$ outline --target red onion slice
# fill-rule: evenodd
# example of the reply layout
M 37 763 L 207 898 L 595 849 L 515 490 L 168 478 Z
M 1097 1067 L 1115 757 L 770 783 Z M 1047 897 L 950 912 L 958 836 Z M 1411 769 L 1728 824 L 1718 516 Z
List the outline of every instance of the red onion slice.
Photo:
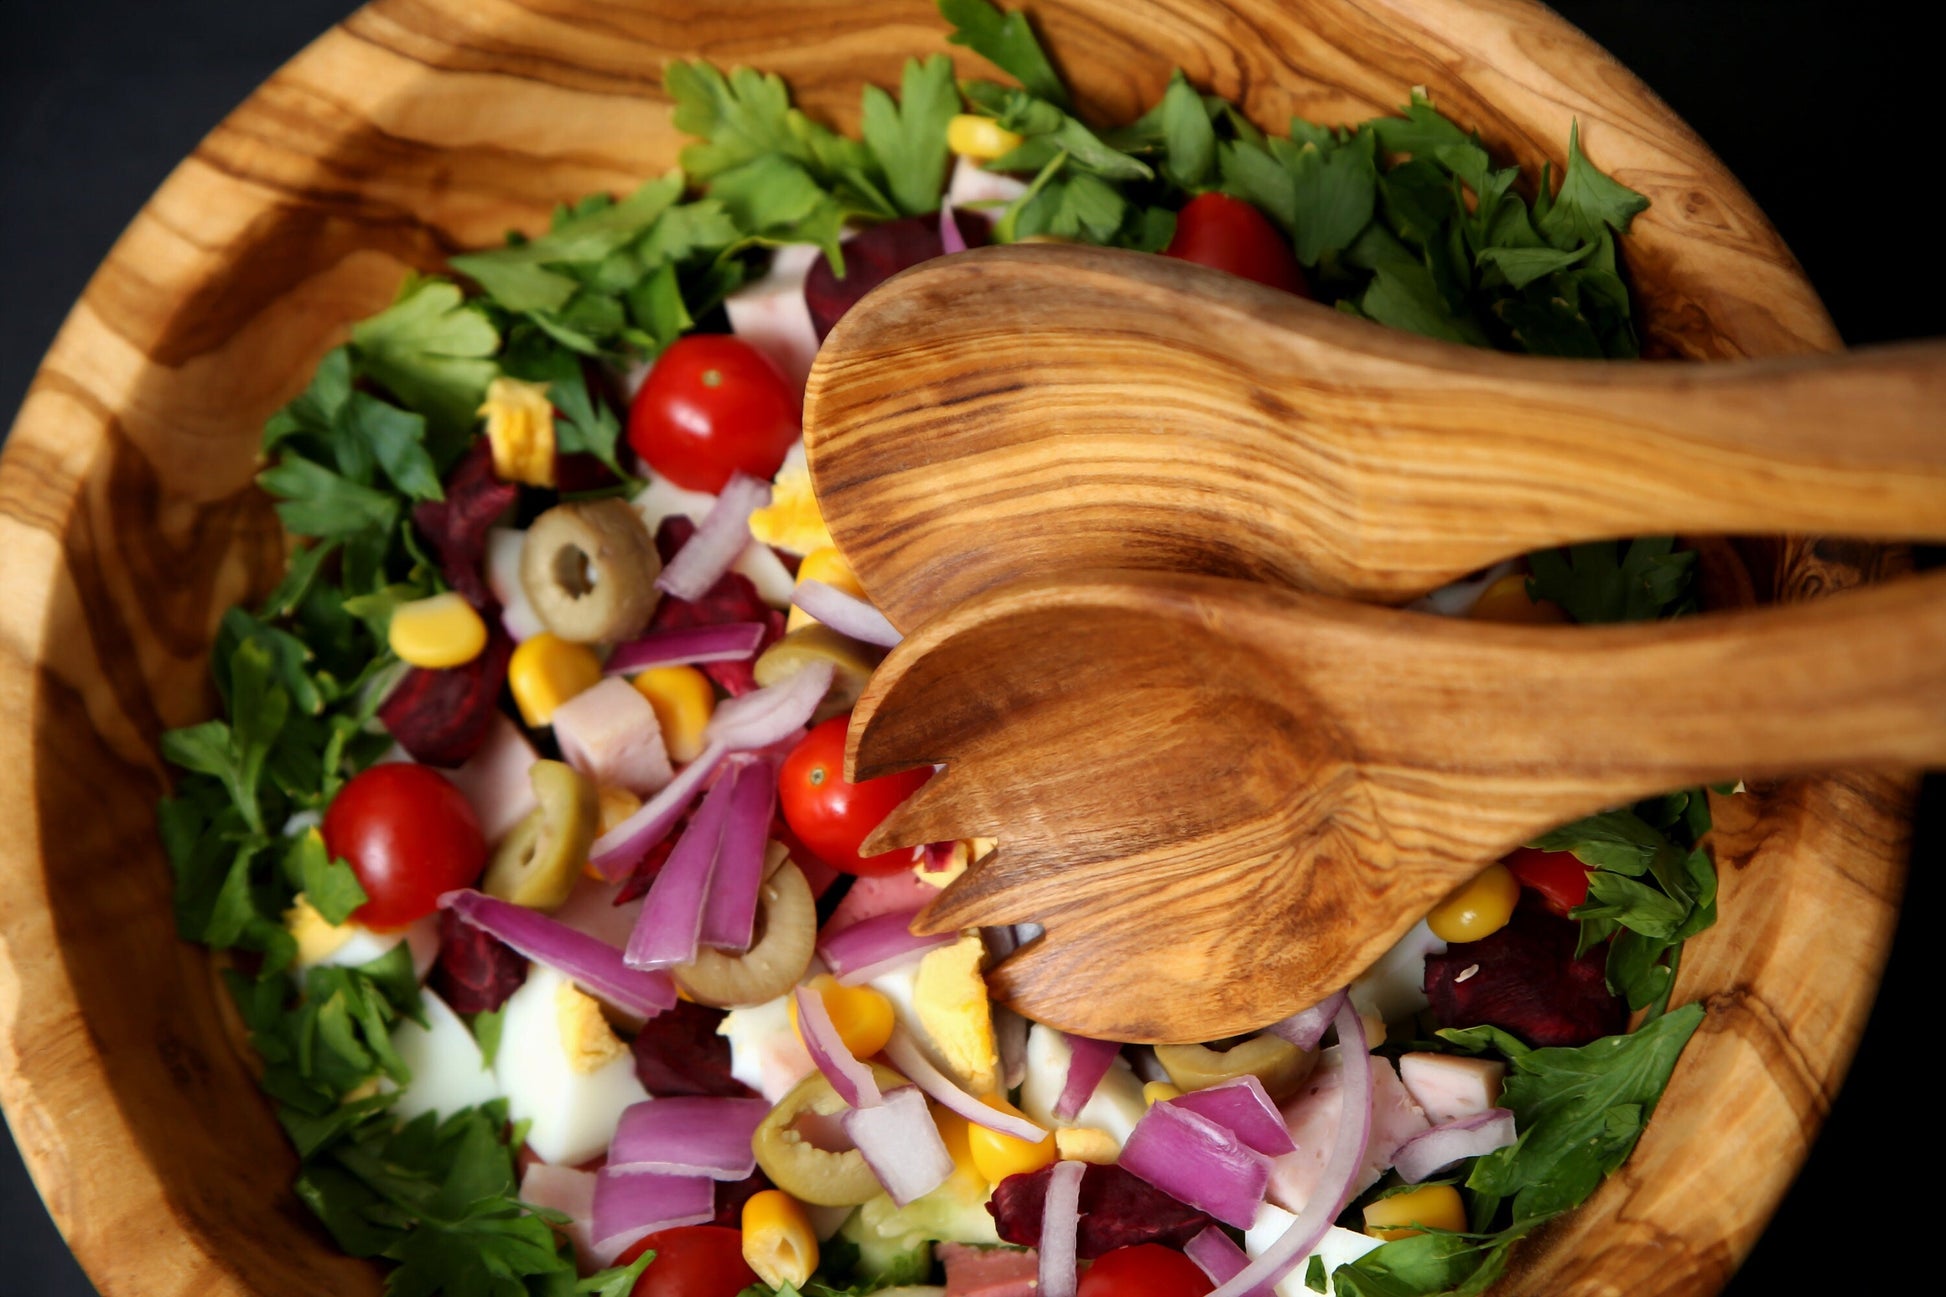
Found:
M 1173 1105 L 1195 1113 L 1231 1131 L 1241 1142 L 1258 1152 L 1272 1158 L 1296 1151 L 1296 1145 L 1280 1111 L 1256 1076 L 1247 1075 L 1219 1085 L 1187 1093 L 1169 1101 Z
M 608 1151 L 606 1170 L 616 1174 L 654 1174 L 708 1177 L 715 1180 L 736 1181 L 752 1175 L 756 1165 L 751 1139 L 772 1108 L 765 1099 L 690 1096 L 662 1098 L 636 1103 L 624 1110 Z
M 884 1050 L 886 1056 L 898 1070 L 934 1100 L 974 1124 L 1036 1144 L 1048 1138 L 1048 1132 L 1027 1118 L 991 1107 L 960 1087 L 933 1065 L 903 1028 L 895 1028 Z
M 1064 1086 L 1052 1110 L 1055 1118 L 1061 1121 L 1072 1121 L 1091 1098 L 1120 1052 L 1121 1044 L 1065 1034 L 1071 1052 Z
M 1184 1245 L 1183 1252 L 1215 1283 L 1220 1284 L 1243 1272 L 1249 1264 L 1248 1254 L 1219 1228 L 1212 1226 L 1205 1229 Z M 1274 1289 L 1266 1284 L 1250 1290 L 1246 1297 L 1272 1297 Z
M 920 911 L 910 910 L 883 914 L 859 921 L 818 942 L 817 953 L 842 985 L 859 985 L 921 957 L 928 951 L 958 941 L 957 933 L 917 935 L 910 932 L 910 924 Z
M 842 1115 L 843 1128 L 894 1203 L 901 1208 L 940 1187 L 956 1169 L 927 1105 L 923 1092 L 914 1086 L 902 1086 L 883 1095 L 883 1102 L 873 1107 L 855 1107 Z
M 797 583 L 792 596 L 793 603 L 813 618 L 840 634 L 871 645 L 888 648 L 895 647 L 902 639 L 901 634 L 883 614 L 868 602 L 818 580 L 807 580 Z
M 1407 1183 L 1417 1183 L 1462 1160 L 1486 1154 L 1514 1143 L 1517 1137 L 1514 1114 L 1508 1109 L 1494 1108 L 1481 1113 L 1435 1126 L 1412 1137 L 1394 1155 L 1393 1166 Z
M 968 251 L 966 241 L 958 227 L 950 196 L 943 196 L 939 216 L 939 234 L 944 256 Z
M 839 1096 L 853 1109 L 878 1106 L 884 1099 L 870 1066 L 859 1061 L 847 1047 L 832 1021 L 820 995 L 810 987 L 798 986 L 794 992 L 799 1034 L 812 1060 Z
M 741 473 L 734 473 L 697 529 L 663 570 L 656 582 L 657 588 L 683 600 L 698 600 L 732 567 L 750 540 L 749 521 L 752 513 L 771 502 L 771 485 Z
M 605 664 L 604 671 L 608 675 L 630 674 L 657 667 L 749 659 L 761 644 L 766 628 L 758 622 L 734 622 L 715 625 L 686 627 L 654 631 L 616 647 Z
M 742 761 L 731 770 L 735 780 L 717 852 L 713 876 L 703 910 L 699 944 L 730 952 L 746 952 L 752 943 L 777 788 L 777 768 L 768 761 Z
M 599 1263 L 605 1265 L 636 1240 L 657 1230 L 710 1222 L 714 1217 L 715 1180 L 702 1176 L 616 1173 L 606 1169 L 596 1173 L 591 1226 Z
M 1244 1144 L 1231 1131 L 1202 1116 L 1171 1104 L 1159 1103 L 1151 1106 L 1132 1130 L 1119 1156 L 1120 1167 L 1182 1202 L 1237 1228 L 1248 1228 L 1262 1203 L 1270 1174 L 1269 1158 Z
M 632 968 L 649 969 L 665 968 L 693 962 L 698 956 L 703 917 L 739 771 L 731 768 L 711 786 L 662 869 L 653 880 L 623 957 Z
M 705 729 L 705 740 L 736 751 L 763 749 L 793 737 L 809 722 L 830 686 L 836 670 L 829 662 L 813 662 L 781 682 L 720 703 Z
M 1353 1006 L 1342 1004 L 1333 1020 L 1344 1055 L 1343 1097 L 1340 1120 L 1331 1155 L 1314 1192 L 1285 1233 L 1240 1273 L 1220 1284 L 1210 1297 L 1249 1297 L 1268 1284 L 1273 1286 L 1294 1270 L 1318 1245 L 1349 1200 L 1370 1139 L 1373 1080 L 1369 1048 L 1362 1020 Z
M 648 1018 L 674 1007 L 677 1001 L 674 984 L 667 974 L 633 969 L 625 964 L 622 951 L 529 908 L 493 898 L 468 888 L 442 894 L 437 904 L 452 911 L 462 920 L 492 935 L 528 959 L 554 969 L 592 995 L 636 1016 Z
M 713 743 L 652 798 L 591 845 L 590 864 L 605 881 L 616 882 L 668 834 L 698 792 L 716 772 L 728 755 L 728 747 Z
M 1077 1160 L 1056 1162 L 1049 1181 L 1044 1203 L 1042 1227 L 1038 1250 L 1039 1256 L 1038 1292 L 1043 1297 L 1075 1297 L 1078 1288 L 1077 1255 L 1081 1183 L 1088 1164 Z
M 1284 1039 L 1298 1048 L 1307 1051 L 1315 1050 L 1345 1001 L 1348 991 L 1341 990 L 1317 1005 L 1269 1026 L 1266 1030 Z

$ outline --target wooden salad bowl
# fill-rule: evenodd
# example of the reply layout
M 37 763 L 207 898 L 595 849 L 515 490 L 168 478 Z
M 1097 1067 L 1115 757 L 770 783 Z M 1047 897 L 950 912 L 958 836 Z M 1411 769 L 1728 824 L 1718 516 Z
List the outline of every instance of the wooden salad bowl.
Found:
M 666 60 L 697 56 L 781 73 L 810 112 L 852 130 L 861 82 L 894 86 L 906 55 L 945 50 L 970 74 L 983 63 L 951 46 L 929 0 L 708 0 L 379 0 L 319 39 L 221 124 L 144 207 L 91 282 L 38 373 L 0 466 L 0 1097 L 30 1167 L 77 1256 L 107 1297 L 378 1294 L 379 1269 L 341 1256 L 289 1189 L 296 1161 L 225 1025 L 226 1003 L 205 951 L 176 939 L 152 807 L 167 785 L 156 736 L 214 710 L 205 657 L 223 609 L 267 590 L 279 572 L 283 543 L 269 501 L 252 486 L 259 429 L 355 320 L 387 304 L 407 269 L 436 270 L 446 255 L 544 224 L 552 204 L 597 189 L 624 190 L 674 164 L 680 144 L 660 83 Z M 1560 18 L 1528 0 L 1035 0 L 1027 5 L 1092 118 L 1121 122 L 1158 98 L 1174 66 L 1276 130 L 1294 113 L 1330 123 L 1393 109 L 1418 85 L 1504 161 L 1560 166 L 1571 118 L 1596 163 L 1654 201 L 1625 243 L 1647 353 L 1692 360 L 1837 348 L 1839 340 L 1817 297 L 1767 219 L 1697 137 L 1624 68 Z M 1882 968 L 1902 887 L 1913 780 L 1846 774 L 1770 784 L 1716 804 L 1722 921 L 1686 952 L 1676 994 L 1710 1010 L 1633 1159 L 1587 1205 L 1524 1244 L 1498 1293 L 1535 1295 L 1716 1293 L 1747 1252 L 1807 1151 L 1852 1055 Z M 1706 545 L 1704 591 L 1713 604 L 1806 599 L 1899 566 L 1899 551 L 1799 538 Z

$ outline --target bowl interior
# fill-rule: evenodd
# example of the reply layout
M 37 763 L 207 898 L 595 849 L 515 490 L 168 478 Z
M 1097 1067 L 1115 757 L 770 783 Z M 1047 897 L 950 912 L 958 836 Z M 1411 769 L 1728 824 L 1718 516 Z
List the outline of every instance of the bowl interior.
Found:
M 945 50 L 967 74 L 991 70 L 952 46 L 928 0 L 860 0 L 840 7 L 762 0 L 612 4 L 595 0 L 380 0 L 322 38 L 219 126 L 139 215 L 88 288 L 42 367 L 0 469 L 1 758 L 10 772 L 0 804 L 0 1095 L 54 1215 L 104 1294 L 378 1293 L 377 1271 L 339 1256 L 288 1187 L 295 1161 L 226 1028 L 227 1003 L 204 952 L 176 940 L 152 807 L 166 785 L 155 736 L 211 712 L 204 656 L 222 610 L 274 582 L 283 546 L 273 513 L 251 483 L 261 420 L 297 391 L 349 322 L 386 304 L 407 268 L 436 269 L 447 253 L 541 225 L 553 203 L 596 189 L 622 190 L 673 165 L 680 146 L 659 83 L 669 58 L 698 57 L 780 73 L 812 114 L 853 129 L 861 83 L 895 86 L 905 56 Z M 1596 162 L 1653 200 L 1626 247 L 1649 354 L 1702 359 L 1836 347 L 1830 320 L 1773 229 L 1703 145 L 1625 70 L 1551 13 L 1525 0 L 1159 0 L 1050 0 L 1027 5 L 1092 119 L 1127 120 L 1156 99 L 1173 69 L 1241 103 L 1259 126 L 1282 131 L 1289 115 L 1349 121 L 1393 108 L 1417 85 L 1507 162 L 1560 164 L 1571 119 Z M 1714 1293 L 1741 1259 L 1800 1161 L 1852 1051 L 1884 957 L 1900 885 L 1910 783 L 1844 774 L 1762 788 L 1718 806 L 1723 923 L 1689 949 L 1676 996 L 1711 1008 L 1635 1158 L 1587 1207 L 1522 1249 L 1506 1293 Z M 1807 597 L 1877 575 L 1885 550 L 1799 540 L 1708 545 L 1704 581 L 1715 602 Z

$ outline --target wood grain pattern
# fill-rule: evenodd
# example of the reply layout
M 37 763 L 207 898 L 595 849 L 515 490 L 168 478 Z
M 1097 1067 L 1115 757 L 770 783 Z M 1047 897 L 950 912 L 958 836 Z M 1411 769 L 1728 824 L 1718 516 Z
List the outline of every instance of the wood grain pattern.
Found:
M 1058 569 L 1160 569 L 1223 574 L 1374 601 L 1404 602 L 1504 558 L 1562 543 L 1650 534 L 1810 531 L 1883 539 L 1946 539 L 1946 344 L 1910 344 L 1837 357 L 1800 357 L 1707 366 L 1593 364 L 1505 355 L 1412 337 L 1220 272 L 1168 258 L 1116 250 L 1042 245 L 990 248 L 916 267 L 885 285 L 831 331 L 811 375 L 805 410 L 806 447 L 825 520 L 880 608 L 907 630 L 985 590 Z
M 999 838 L 998 850 L 954 881 L 919 917 L 921 931 L 1033 921 L 1047 931 L 989 974 L 994 991 L 1027 1017 L 1091 1038 L 1189 1044 L 1245 1034 L 1321 1001 L 1352 981 L 1449 892 L 1512 849 L 1564 822 L 1677 787 L 1783 777 L 1833 766 L 1921 767 L 1946 765 L 1946 576 L 1917 578 L 1812 603 L 1626 627 L 1516 627 L 1429 617 L 1216 577 L 1164 572 L 1061 573 L 983 593 L 929 622 L 893 650 L 857 702 L 848 748 L 859 776 L 943 763 L 946 767 L 875 829 L 865 853 L 982 835 Z
M 699 56 L 781 72 L 814 114 L 853 127 L 861 82 L 893 86 L 904 55 L 945 50 L 970 74 L 978 60 L 948 45 L 926 0 L 710 0 L 382 0 L 328 34 L 263 86 L 186 160 L 144 208 L 89 285 L 35 380 L 0 473 L 0 948 L 0 1097 L 56 1219 L 105 1297 L 288 1297 L 291 1293 L 378 1294 L 377 1270 L 338 1256 L 287 1188 L 294 1160 L 221 1027 L 204 955 L 175 941 L 150 807 L 164 780 L 152 746 L 159 729 L 209 714 L 204 655 L 223 606 L 268 584 L 282 554 L 272 515 L 250 488 L 258 428 L 354 319 L 386 304 L 407 268 L 433 269 L 447 252 L 543 224 L 552 203 L 595 187 L 626 187 L 671 165 L 679 147 L 659 84 L 667 58 Z M 1522 0 L 1037 0 L 1029 4 L 1093 117 L 1123 120 L 1155 99 L 1176 65 L 1274 130 L 1292 110 L 1329 121 L 1369 117 L 1421 85 L 1506 161 L 1552 159 L 1575 117 L 1590 157 L 1654 201 L 1627 249 L 1651 353 L 1697 359 L 1831 350 L 1838 342 L 1827 316 L 1772 227 L 1701 142 L 1631 75 L 1550 12 Z M 1505 1294 L 1713 1293 L 1745 1253 L 1811 1140 L 1865 1021 L 1903 876 L 1909 782 L 1858 774 L 1777 784 L 1721 808 L 1725 925 L 1689 949 L 1678 991 L 1713 1008 L 1634 1160 L 1592 1203 L 1520 1251 Z M 1809 541 L 1756 547 L 1755 590 L 1798 598 L 1855 582 L 1887 561 L 1873 548 L 1824 553 Z

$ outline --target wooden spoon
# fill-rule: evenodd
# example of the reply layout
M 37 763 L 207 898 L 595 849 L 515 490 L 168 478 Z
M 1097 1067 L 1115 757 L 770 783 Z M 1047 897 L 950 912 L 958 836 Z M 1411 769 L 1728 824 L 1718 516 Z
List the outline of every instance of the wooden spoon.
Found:
M 1219 272 L 1160 256 L 1078 247 L 990 247 L 922 264 L 879 287 L 841 321 L 822 347 L 810 380 L 804 419 L 810 468 L 825 520 L 878 606 L 907 631 L 981 590 L 1050 571 L 1101 568 L 1203 571 L 1381 602 L 1403 602 L 1500 558 L 1566 542 L 1670 532 L 1736 534 L 1794 531 L 1861 538 L 1946 539 L 1946 343 L 1910 344 L 1829 356 L 1705 364 L 1596 364 L 1505 355 L 1406 335 Z
M 1028 1016 L 1083 1035 L 1130 1041 L 1209 1041 L 1262 1026 L 1316 1002 L 1348 983 L 1448 892 L 1513 847 L 1568 820 L 1674 787 L 1843 767 L 1946 766 L 1946 572 L 1794 606 L 1616 627 L 1525 627 L 1458 621 L 1213 577 L 1137 572 L 1043 578 L 986 593 L 926 625 L 890 653 L 855 708 L 847 760 L 854 779 L 930 762 L 948 765 L 876 830 L 864 851 L 977 835 L 999 837 L 999 849 L 948 887 L 919 918 L 920 931 L 1033 921 L 1047 932 L 992 973 L 994 992 Z

